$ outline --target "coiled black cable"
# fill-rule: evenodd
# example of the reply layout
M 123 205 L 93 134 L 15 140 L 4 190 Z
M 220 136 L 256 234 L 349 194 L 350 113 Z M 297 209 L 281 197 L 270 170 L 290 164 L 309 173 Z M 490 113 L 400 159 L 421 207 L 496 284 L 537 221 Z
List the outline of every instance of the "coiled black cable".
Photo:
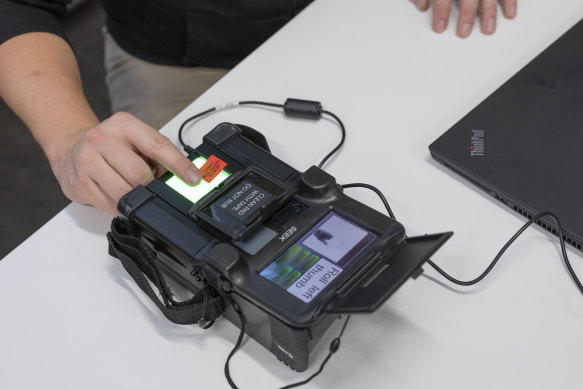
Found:
M 557 230 L 560 244 L 562 257 L 569 274 L 579 291 L 583 294 L 583 286 L 573 269 L 571 265 L 566 251 L 565 240 L 562 227 L 559 218 L 551 212 L 547 211 L 538 214 L 530 219 L 513 235 L 501 249 L 484 272 L 474 279 L 469 281 L 458 280 L 447 273 L 431 260 L 427 260 L 427 263 L 437 271 L 441 275 L 449 281 L 460 286 L 471 286 L 483 280 L 491 271 L 506 251 L 523 232 L 534 223 L 543 218 L 548 217 L 554 220 L 557 226 Z M 366 188 L 375 192 L 381 199 L 390 217 L 395 218 L 387 200 L 381 191 L 371 185 L 358 183 L 342 185 L 343 188 L 360 187 Z
M 189 124 L 191 124 L 198 119 L 211 113 L 217 111 L 238 106 L 247 105 L 257 105 L 283 109 L 285 105 L 281 104 L 252 100 L 247 101 L 242 101 L 226 104 L 208 109 L 192 116 L 185 120 L 181 125 L 178 132 L 178 140 L 185 151 L 189 154 L 193 153 L 195 150 L 184 141 L 183 136 L 184 131 Z M 330 111 L 322 109 L 319 105 L 316 107 L 317 113 L 313 118 L 319 118 L 321 114 L 329 116 L 336 121 L 340 128 L 341 132 L 341 138 L 339 142 L 322 160 L 317 167 L 322 168 L 325 163 L 341 148 L 345 141 L 346 137 L 346 132 L 344 124 L 339 117 Z

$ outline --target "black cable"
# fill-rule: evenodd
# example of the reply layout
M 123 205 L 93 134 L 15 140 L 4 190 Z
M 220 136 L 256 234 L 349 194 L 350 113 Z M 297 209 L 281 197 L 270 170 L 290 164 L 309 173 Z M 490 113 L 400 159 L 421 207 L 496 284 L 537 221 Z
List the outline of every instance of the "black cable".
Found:
M 503 246 L 494 259 L 482 274 L 473 280 L 467 281 L 461 281 L 454 278 L 448 274 L 438 266 L 432 260 L 427 260 L 427 263 L 435 269 L 440 274 L 451 282 L 463 286 L 468 286 L 476 284 L 486 277 L 509 247 L 526 229 L 539 220 L 544 217 L 549 217 L 555 221 L 559 238 L 562 256 L 565 264 L 572 279 L 579 290 L 583 295 L 583 286 L 579 280 L 571 265 L 566 251 L 565 240 L 562 227 L 557 216 L 551 212 L 545 211 L 536 215 L 517 231 L 509 241 Z
M 238 306 L 235 302 L 231 301 L 232 304 L 235 311 L 238 315 L 241 323 L 240 328 L 240 332 L 236 343 L 232 350 L 228 356 L 224 368 L 225 376 L 230 386 L 234 389 L 238 389 L 230 375 L 229 367 L 229 363 L 231 359 L 236 352 L 240 347 L 244 338 L 245 332 L 245 321 L 242 312 Z
M 188 118 L 181 125 L 178 132 L 178 139 L 184 150 L 189 154 L 193 153 L 194 149 L 190 146 L 185 143 L 182 136 L 183 130 L 185 129 L 186 125 L 190 123 L 196 119 L 208 114 L 212 112 L 217 110 L 217 107 L 213 107 Z
M 427 259 L 427 263 L 446 279 L 455 284 L 463 286 L 471 286 L 481 281 L 487 276 L 497 263 L 505 252 L 524 231 L 534 223 L 545 217 L 549 217 L 554 220 L 557 226 L 562 256 L 565 265 L 573 281 L 583 295 L 583 286 L 578 278 L 571 265 L 566 251 L 565 240 L 561 223 L 556 215 L 548 211 L 544 211 L 534 216 L 523 225 L 501 249 L 493 260 L 483 273 L 475 279 L 468 281 L 463 281 L 456 279 L 448 274 L 431 260 Z M 352 184 L 342 185 L 343 188 L 356 187 L 362 187 L 373 190 L 381 199 L 390 217 L 396 220 L 392 211 L 384 195 L 376 188 L 368 184 L 356 183 Z
M 237 104 L 242 105 L 259 105 L 273 107 L 278 108 L 282 108 L 282 110 L 284 106 L 281 104 L 266 102 L 260 101 L 256 101 L 250 100 L 252 101 L 242 101 Z
M 192 122 L 201 117 L 216 111 L 222 110 L 227 108 L 234 107 L 241 105 L 261 105 L 273 107 L 278 108 L 283 108 L 283 104 L 278 104 L 266 102 L 258 101 L 242 101 L 238 102 L 230 103 L 208 109 L 192 116 L 185 120 L 181 125 L 178 132 L 178 139 L 185 152 L 189 154 L 194 153 L 194 148 L 184 142 L 183 137 L 183 132 L 187 125 Z
M 320 163 L 319 162 L 318 168 L 322 168 L 326 161 L 336 153 L 344 143 L 345 141 L 346 135 L 346 131 L 343 123 L 338 116 L 337 116 L 331 112 L 326 110 L 322 110 L 321 112 L 330 116 L 336 120 L 340 127 L 341 131 L 341 139 L 339 143 L 330 153 L 326 155 Z
M 290 389 L 304 385 L 308 383 L 322 372 L 325 366 L 331 357 L 340 347 L 340 340 L 347 326 L 350 316 L 347 314 L 346 319 L 338 336 L 332 340 L 329 348 L 329 352 L 317 371 L 305 380 L 290 384 L 278 389 Z M 224 369 L 226 378 L 232 389 L 239 389 L 230 376 L 229 363 L 231 358 L 241 346 L 245 333 L 245 321 L 241 311 L 236 303 L 232 302 L 234 308 L 239 317 L 241 323 L 239 336 L 235 345 L 227 358 Z
M 251 100 L 250 100 L 226 104 L 211 108 L 192 116 L 185 120 L 181 125 L 178 132 L 178 139 L 185 152 L 191 155 L 194 151 L 194 148 L 184 142 L 183 137 L 183 132 L 187 125 L 199 118 L 213 112 L 227 108 L 243 105 L 255 105 L 266 106 L 276 108 L 284 109 L 284 105 L 275 103 Z M 333 118 L 338 124 L 341 130 L 341 139 L 337 146 L 334 147 L 322 160 L 318 166 L 320 168 L 338 151 L 345 142 L 346 134 L 345 126 L 339 117 L 333 113 L 329 111 L 321 109 L 318 113 L 327 115 Z
M 350 318 L 350 315 L 347 316 L 340 333 L 337 337 L 333 339 L 330 345 L 330 350 L 328 354 L 324 360 L 321 364 L 319 369 L 313 374 L 305 380 L 295 383 L 286 386 L 279 389 L 289 389 L 301 386 L 306 384 L 322 372 L 326 364 L 334 353 L 337 351 L 340 346 L 340 339 L 343 334 L 348 322 Z
M 318 168 L 322 168 L 326 161 L 334 155 L 341 147 L 345 143 L 346 133 L 345 126 L 339 117 L 333 113 L 329 111 L 321 109 L 320 114 L 325 114 L 333 118 L 338 124 L 341 130 L 341 139 L 337 146 L 330 152 L 326 155 L 318 165 Z M 280 104 L 266 102 L 260 101 L 242 101 L 237 104 L 242 105 L 260 105 L 284 109 L 284 105 Z
M 341 185 L 342 188 L 345 188 L 360 187 L 372 190 L 373 191 L 379 196 L 388 213 L 391 218 L 396 220 L 395 216 L 387 200 L 380 190 L 373 186 L 368 184 L 362 183 L 351 183 L 353 184 L 349 184 Z

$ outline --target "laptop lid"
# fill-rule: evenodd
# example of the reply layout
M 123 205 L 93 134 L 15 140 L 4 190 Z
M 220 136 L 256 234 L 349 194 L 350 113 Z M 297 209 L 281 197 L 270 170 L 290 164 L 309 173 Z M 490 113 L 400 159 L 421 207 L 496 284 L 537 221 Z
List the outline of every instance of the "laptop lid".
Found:
M 543 211 L 550 211 L 557 215 L 563 227 L 567 242 L 581 250 L 583 243 L 583 117 L 583 21 L 580 21 L 428 147 L 433 158 L 460 174 L 489 193 L 514 210 L 529 218 Z M 538 224 L 556 234 L 554 221 L 547 219 Z

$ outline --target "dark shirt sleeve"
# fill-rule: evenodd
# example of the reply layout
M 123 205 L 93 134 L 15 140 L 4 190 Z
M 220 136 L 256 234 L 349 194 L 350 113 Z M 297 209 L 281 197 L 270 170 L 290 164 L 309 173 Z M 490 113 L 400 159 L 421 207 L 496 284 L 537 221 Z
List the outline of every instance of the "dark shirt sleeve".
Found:
M 0 44 L 15 36 L 31 32 L 46 32 L 55 34 L 65 39 L 65 35 L 59 21 L 66 12 L 68 3 L 72 0 L 0 0 Z

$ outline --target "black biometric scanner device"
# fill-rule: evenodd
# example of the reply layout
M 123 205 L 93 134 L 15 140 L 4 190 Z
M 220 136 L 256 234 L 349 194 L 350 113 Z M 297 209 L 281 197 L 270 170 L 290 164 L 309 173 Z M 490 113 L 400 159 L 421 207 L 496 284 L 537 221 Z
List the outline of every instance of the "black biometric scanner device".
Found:
M 162 303 L 157 293 L 147 292 L 170 320 L 183 324 L 208 324 L 221 314 L 240 328 L 243 317 L 245 332 L 293 369 L 303 372 L 308 366 L 310 352 L 331 324 L 343 314 L 374 311 L 411 276 L 418 276 L 422 265 L 452 234 L 446 233 L 408 238 L 402 225 L 393 219 L 345 195 L 333 177 L 314 165 L 303 174 L 271 155 L 264 136 L 246 127 L 223 122 L 207 134 L 202 143 L 189 157 L 201 169 L 205 181 L 191 188 L 169 173 L 143 187 L 138 187 L 120 199 L 118 226 L 111 230 L 132 231 L 133 237 L 120 239 L 110 247 L 145 292 L 144 274 L 157 286 L 166 285 L 158 270 L 178 281 L 195 295 L 191 309 L 161 292 Z M 120 251 L 133 239 L 141 243 L 135 251 L 151 259 L 136 264 Z

